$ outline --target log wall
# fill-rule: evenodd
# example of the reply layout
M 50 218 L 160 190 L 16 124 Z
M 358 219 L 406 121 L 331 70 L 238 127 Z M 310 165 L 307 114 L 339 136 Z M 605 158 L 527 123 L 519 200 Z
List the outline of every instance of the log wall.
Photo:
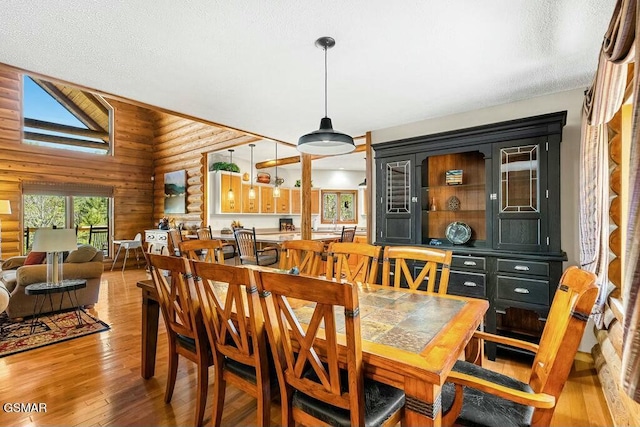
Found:
M 97 155 L 23 144 L 21 127 L 22 113 L 21 72 L 0 63 L 0 199 L 10 199 L 12 215 L 2 215 L 2 258 L 20 254 L 22 249 L 21 181 L 73 182 L 114 186 L 113 228 L 112 239 L 132 239 L 136 233 L 154 225 L 154 184 L 151 178 L 154 174 L 153 166 L 154 122 L 150 110 L 105 97 L 114 108 L 113 156 Z
M 187 179 L 187 191 L 186 214 L 171 214 L 165 215 L 177 226 L 182 223 L 187 229 L 194 229 L 207 223 L 206 200 L 207 153 L 226 149 L 259 140 L 257 138 L 238 131 L 199 122 L 163 112 L 155 111 L 153 115 L 155 132 L 153 157 L 154 163 L 154 207 L 153 218 L 156 225 L 164 215 L 164 173 L 186 170 Z

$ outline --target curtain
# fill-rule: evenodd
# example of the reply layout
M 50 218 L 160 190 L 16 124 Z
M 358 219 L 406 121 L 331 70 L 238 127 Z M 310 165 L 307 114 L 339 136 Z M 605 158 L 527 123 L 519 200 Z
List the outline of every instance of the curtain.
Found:
M 603 308 L 607 298 L 609 251 L 608 245 L 609 225 L 609 199 L 608 195 L 609 181 L 609 170 L 608 133 L 606 123 L 593 126 L 588 125 L 587 113 L 584 113 L 582 122 L 580 168 L 580 201 L 581 205 L 579 226 L 580 232 L 580 267 L 597 275 L 597 283 L 601 290 L 594 308 L 594 321 L 598 327 L 603 327 Z
M 602 328 L 604 305 L 608 296 L 608 275 L 609 253 L 608 243 L 609 229 L 609 172 L 608 133 L 606 124 L 612 119 L 621 106 L 624 100 L 627 76 L 628 62 L 633 59 L 633 47 L 635 36 L 635 16 L 636 0 L 618 0 L 604 39 L 593 84 L 585 93 L 581 134 L 580 185 L 580 201 L 581 205 L 579 222 L 580 236 L 580 262 L 582 268 L 596 274 L 600 293 L 593 310 L 595 324 Z
M 630 243 L 627 247 L 625 258 L 626 266 L 623 272 L 623 300 L 625 308 L 622 361 L 622 380 L 623 388 L 627 394 L 637 402 L 640 402 L 640 301 L 638 293 L 640 286 L 640 249 L 637 242 L 640 237 L 640 175 L 637 170 L 640 166 L 640 81 L 640 74 L 639 70 L 640 62 L 640 48 L 636 47 L 635 52 L 634 84 L 633 95 L 633 116 L 630 163 L 628 228 L 626 238 Z M 636 32 L 640 32 L 640 23 L 635 21 Z

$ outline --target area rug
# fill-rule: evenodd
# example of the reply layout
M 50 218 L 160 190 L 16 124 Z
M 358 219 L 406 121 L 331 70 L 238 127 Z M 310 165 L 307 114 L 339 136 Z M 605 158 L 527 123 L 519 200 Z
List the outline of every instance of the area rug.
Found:
M 41 316 L 36 322 L 33 335 L 31 332 L 32 320 L 28 318 L 20 322 L 10 322 L 5 313 L 0 314 L 0 358 L 9 355 L 30 350 L 41 347 L 108 330 L 111 329 L 108 325 L 88 313 L 80 311 L 83 325 L 79 326 L 75 311 L 66 311 L 68 312 L 53 313 Z

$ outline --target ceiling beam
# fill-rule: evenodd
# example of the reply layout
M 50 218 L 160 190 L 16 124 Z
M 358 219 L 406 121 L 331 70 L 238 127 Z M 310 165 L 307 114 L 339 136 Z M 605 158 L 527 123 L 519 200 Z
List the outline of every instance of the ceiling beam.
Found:
M 301 156 L 294 156 L 290 157 L 281 158 L 276 161 L 275 159 L 256 163 L 255 166 L 256 169 L 263 169 L 272 167 L 285 165 L 291 164 L 300 163 L 301 159 Z M 366 151 L 366 143 L 361 145 L 357 145 L 355 150 L 351 153 L 362 152 Z M 311 160 L 314 160 L 333 156 L 322 156 L 319 155 L 315 156 L 311 156 Z
M 102 139 L 109 139 L 109 134 L 107 132 L 81 128 L 49 122 L 28 118 L 24 118 L 24 123 L 25 127 L 45 130 L 46 131 L 51 131 L 91 138 Z

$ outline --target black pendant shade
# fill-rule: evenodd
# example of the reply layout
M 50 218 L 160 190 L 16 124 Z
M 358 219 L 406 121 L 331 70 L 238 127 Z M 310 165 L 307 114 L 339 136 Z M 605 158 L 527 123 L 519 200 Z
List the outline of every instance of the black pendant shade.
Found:
M 318 130 L 306 134 L 299 138 L 297 149 L 300 153 L 315 155 L 323 155 L 328 156 L 333 155 L 346 154 L 355 150 L 355 146 L 352 136 L 333 130 L 332 123 L 327 113 L 327 50 L 331 48 L 335 45 L 335 40 L 330 37 L 321 37 L 314 43 L 318 47 L 323 48 L 325 55 L 325 117 L 321 119 L 320 126 Z
M 297 150 L 305 154 L 326 155 L 346 154 L 351 152 L 356 148 L 352 137 L 346 134 L 333 130 L 331 119 L 327 117 L 321 118 L 320 128 L 299 138 Z

